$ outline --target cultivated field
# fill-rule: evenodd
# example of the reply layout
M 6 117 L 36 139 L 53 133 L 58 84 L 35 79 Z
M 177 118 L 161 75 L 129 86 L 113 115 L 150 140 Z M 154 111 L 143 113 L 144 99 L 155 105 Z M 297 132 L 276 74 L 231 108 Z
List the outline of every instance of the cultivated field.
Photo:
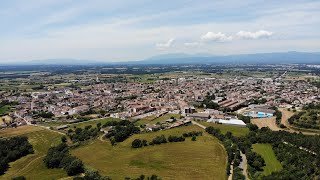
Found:
M 256 125 L 260 128 L 264 127 L 268 127 L 272 130 L 275 131 L 284 130 L 280 128 L 276 125 L 276 119 L 275 117 L 271 117 L 269 118 L 255 118 L 251 120 L 251 123 Z
M 226 179 L 226 161 L 227 155 L 222 145 L 213 137 L 205 133 L 202 137 L 197 137 L 197 141 L 191 141 L 191 137 L 182 142 L 170 143 L 134 149 L 131 148 L 131 143 L 135 138 L 145 139 L 149 141 L 155 137 L 162 134 L 167 135 L 182 135 L 183 132 L 198 131 L 202 131 L 204 130 L 196 126 L 186 126 L 165 131 L 161 131 L 152 133 L 140 134 L 134 135 L 125 141 L 113 147 L 108 141 L 106 142 L 96 140 L 89 144 L 78 148 L 72 151 L 72 154 L 80 158 L 88 166 L 98 170 L 104 175 L 109 176 L 113 179 L 123 179 L 127 176 L 132 177 L 137 177 L 142 174 L 149 175 L 155 174 L 162 177 L 162 179 Z
M 265 176 L 269 175 L 273 172 L 281 171 L 282 170 L 282 166 L 280 162 L 277 159 L 272 149 L 272 146 L 269 144 L 253 144 L 253 151 L 261 155 L 265 161 L 266 165 L 263 169 L 262 175 L 266 175 Z
M 0 136 L 4 137 L 8 137 L 20 135 L 27 136 L 29 141 L 33 146 L 34 154 L 30 154 L 17 160 L 17 161 L 10 163 L 10 167 L 8 171 L 4 175 L 0 176 L 0 179 L 11 179 L 18 176 L 24 176 L 28 179 L 37 180 L 50 179 L 48 180 L 62 178 L 67 176 L 64 170 L 60 169 L 47 169 L 43 163 L 43 159 L 49 148 L 56 145 L 60 143 L 61 136 L 57 133 L 49 131 L 39 127 L 29 126 L 24 126 L 14 129 L 0 130 Z
M 232 133 L 234 136 L 238 137 L 242 136 L 246 136 L 249 132 L 249 129 L 245 127 L 241 127 L 237 126 L 227 125 L 211 123 L 203 121 L 197 121 L 198 123 L 207 127 L 211 126 L 215 128 L 220 129 L 223 134 L 227 133 L 228 131 Z

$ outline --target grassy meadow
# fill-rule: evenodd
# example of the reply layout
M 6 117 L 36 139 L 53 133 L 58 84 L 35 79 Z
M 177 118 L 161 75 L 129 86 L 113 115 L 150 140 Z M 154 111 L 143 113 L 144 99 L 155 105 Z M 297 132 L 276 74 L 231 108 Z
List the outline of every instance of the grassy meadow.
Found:
M 228 131 L 231 132 L 234 136 L 238 137 L 245 136 L 249 133 L 249 129 L 247 127 L 243 127 L 228 125 L 219 124 L 211 123 L 203 121 L 197 121 L 198 123 L 207 127 L 211 126 L 215 128 L 220 129 L 223 134 L 227 133 Z
M 266 175 L 265 176 L 269 175 L 273 172 L 281 171 L 282 170 L 282 166 L 280 162 L 277 159 L 272 149 L 272 146 L 269 144 L 253 144 L 253 151 L 261 155 L 265 161 L 266 165 L 263 169 L 262 175 Z
M 160 122 L 164 122 L 172 117 L 177 118 L 175 119 L 180 119 L 180 115 L 178 114 L 173 114 L 167 113 L 169 114 L 166 114 L 160 117 L 156 118 L 156 116 L 154 115 L 143 118 L 136 123 L 140 125 L 143 124 L 155 124 L 159 122 L 162 123 Z
M 24 176 L 28 179 L 37 180 L 41 180 L 46 179 L 50 180 L 62 178 L 67 177 L 67 175 L 65 171 L 61 169 L 47 169 L 43 163 L 43 159 L 47 152 L 49 148 L 56 145 L 60 143 L 61 135 L 55 132 L 49 131 L 45 129 L 39 127 L 29 126 L 24 126 L 14 129 L 10 129 L 0 130 L 0 137 L 9 137 L 16 136 L 20 135 L 27 136 L 29 141 L 33 146 L 34 154 L 30 154 L 10 163 L 10 167 L 8 171 L 4 175 L 0 176 L 0 179 L 11 179 L 18 176 Z
M 4 106 L 0 106 L 0 115 L 3 114 L 7 113 L 10 109 L 10 106 L 6 105 Z
M 137 134 L 132 136 L 123 142 L 112 147 L 109 141 L 94 140 L 93 142 L 73 150 L 72 154 L 78 157 L 88 166 L 97 170 L 104 175 L 109 176 L 113 179 L 123 179 L 127 176 L 132 177 L 137 177 L 142 174 L 149 175 L 155 174 L 162 177 L 162 179 L 218 179 L 216 180 L 226 179 L 226 164 L 227 156 L 225 150 L 217 139 L 205 133 L 195 141 L 191 141 L 191 138 L 187 138 L 185 142 L 177 142 L 145 147 L 136 149 L 132 149 L 131 146 L 132 141 L 137 138 L 144 139 L 149 141 L 155 137 L 163 134 L 167 137 L 170 135 L 181 135 L 185 132 L 196 131 L 202 131 L 204 130 L 196 126 L 186 126 L 169 130 L 142 134 Z

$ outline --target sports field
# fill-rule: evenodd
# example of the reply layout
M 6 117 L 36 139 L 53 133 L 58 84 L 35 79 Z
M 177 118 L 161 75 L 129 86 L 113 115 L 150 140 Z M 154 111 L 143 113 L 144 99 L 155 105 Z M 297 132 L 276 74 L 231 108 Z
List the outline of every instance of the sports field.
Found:
M 0 179 L 11 179 L 18 176 L 24 176 L 28 179 L 33 180 L 54 179 L 58 179 L 64 177 L 68 177 L 64 170 L 60 169 L 47 169 L 43 163 L 43 159 L 46 154 L 48 149 L 52 146 L 59 144 L 60 142 L 61 135 L 57 133 L 38 127 L 30 126 L 24 126 L 14 129 L 0 130 L 0 137 L 9 137 L 13 136 L 22 135 L 27 136 L 29 141 L 33 146 L 34 154 L 30 154 L 17 160 L 17 161 L 10 163 L 10 167 L 8 171 L 4 175 L 0 176 Z
M 282 166 L 280 162 L 277 159 L 272 149 L 272 146 L 269 144 L 253 144 L 253 151 L 261 155 L 265 161 L 266 165 L 263 169 L 263 171 L 262 175 L 269 175 L 273 172 L 281 171 L 282 170 Z
M 243 127 L 228 125 L 219 124 L 211 123 L 203 121 L 197 121 L 198 123 L 207 127 L 209 127 L 211 126 L 215 128 L 220 129 L 223 134 L 227 133 L 228 131 L 232 133 L 234 136 L 238 137 L 245 136 L 249 133 L 249 129 L 247 127 Z
M 89 144 L 78 148 L 72 151 L 72 154 L 80 158 L 88 166 L 98 170 L 103 175 L 109 176 L 113 179 L 123 179 L 127 176 L 132 177 L 137 177 L 142 174 L 149 175 L 155 174 L 162 177 L 162 179 L 218 179 L 216 180 L 226 179 L 226 164 L 227 156 L 224 148 L 218 141 L 217 139 L 205 133 L 202 137 L 197 137 L 197 141 L 191 141 L 190 137 L 184 142 L 169 143 L 135 149 L 131 149 L 131 143 L 135 138 L 145 139 L 149 141 L 155 137 L 163 134 L 164 136 L 175 135 L 181 135 L 185 132 L 196 131 L 202 131 L 204 130 L 196 126 L 186 126 L 164 131 L 134 135 L 123 142 L 113 147 L 108 141 L 96 140 Z

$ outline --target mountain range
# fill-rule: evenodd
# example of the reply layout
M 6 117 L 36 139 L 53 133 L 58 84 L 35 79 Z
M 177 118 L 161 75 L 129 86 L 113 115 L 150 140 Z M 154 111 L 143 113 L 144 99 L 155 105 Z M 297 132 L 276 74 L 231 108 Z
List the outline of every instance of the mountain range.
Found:
M 181 53 L 169 54 L 165 54 L 152 57 L 142 60 L 135 61 L 117 62 L 106 61 L 90 60 L 66 59 L 35 60 L 23 62 L 10 63 L 6 63 L 6 65 L 105 65 L 130 64 L 134 65 L 153 64 L 280 64 L 297 63 L 316 64 L 320 64 L 320 52 L 299 52 L 291 51 L 289 52 L 263 53 L 249 54 L 223 55 L 199 54 L 187 54 Z

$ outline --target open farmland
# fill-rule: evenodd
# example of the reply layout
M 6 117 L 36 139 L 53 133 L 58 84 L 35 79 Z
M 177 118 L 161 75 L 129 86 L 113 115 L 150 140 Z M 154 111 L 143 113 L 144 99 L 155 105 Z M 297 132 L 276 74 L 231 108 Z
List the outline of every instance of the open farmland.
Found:
M 280 162 L 277 159 L 274 153 L 271 145 L 269 144 L 253 144 L 253 151 L 261 155 L 265 161 L 266 165 L 263 169 L 262 175 L 266 176 L 272 174 L 270 173 L 280 171 L 282 170 L 282 166 Z
M 61 135 L 57 133 L 43 129 L 43 128 L 31 126 L 24 126 L 14 129 L 0 130 L 0 137 L 10 137 L 20 135 L 27 136 L 29 141 L 33 145 L 34 154 L 30 154 L 15 161 L 10 163 L 10 167 L 8 171 L 4 175 L 0 176 L 0 179 L 11 179 L 18 176 L 24 176 L 28 179 L 36 180 L 51 179 L 57 179 L 62 178 L 67 176 L 64 170 L 60 169 L 47 169 L 43 163 L 43 159 L 49 148 L 56 145 L 60 143 Z
M 246 127 L 242 127 L 229 125 L 219 124 L 211 123 L 203 121 L 196 121 L 200 124 L 206 126 L 204 127 L 209 127 L 211 126 L 215 128 L 220 129 L 223 134 L 227 133 L 228 131 L 232 133 L 234 136 L 238 137 L 245 136 L 249 133 L 249 129 Z
M 110 142 L 104 141 L 96 140 L 89 144 L 78 148 L 72 151 L 72 154 L 78 157 L 88 166 L 98 170 L 101 174 L 109 176 L 113 179 L 122 179 L 128 176 L 131 177 L 137 177 L 142 174 L 148 175 L 155 174 L 162 177 L 162 179 L 226 179 L 226 154 L 225 150 L 218 140 L 204 132 L 203 136 L 197 137 L 197 141 L 191 141 L 191 138 L 187 138 L 185 142 L 168 143 L 159 145 L 145 147 L 137 149 L 131 149 L 131 143 L 135 138 L 145 139 L 149 141 L 155 137 L 163 134 L 164 136 L 175 135 L 181 135 L 185 132 L 196 131 L 204 131 L 200 128 L 195 126 L 186 126 L 169 130 L 143 134 L 138 134 L 134 135 L 123 142 L 115 146 L 111 146 Z

